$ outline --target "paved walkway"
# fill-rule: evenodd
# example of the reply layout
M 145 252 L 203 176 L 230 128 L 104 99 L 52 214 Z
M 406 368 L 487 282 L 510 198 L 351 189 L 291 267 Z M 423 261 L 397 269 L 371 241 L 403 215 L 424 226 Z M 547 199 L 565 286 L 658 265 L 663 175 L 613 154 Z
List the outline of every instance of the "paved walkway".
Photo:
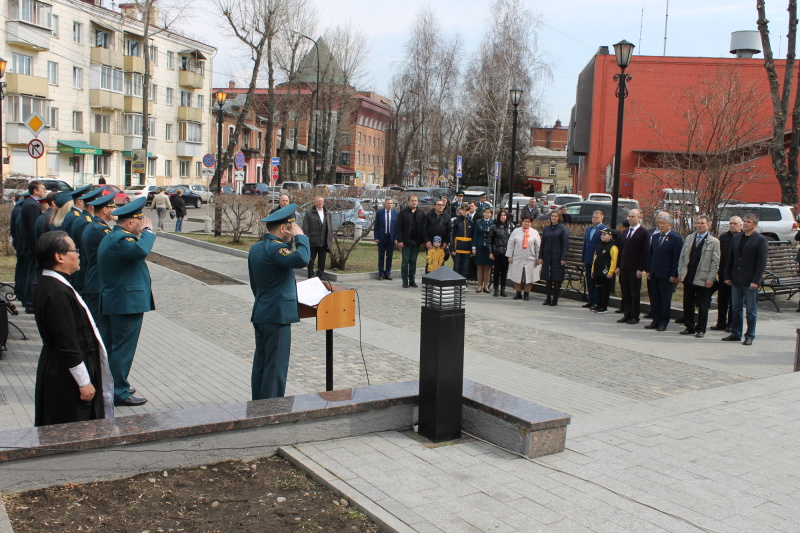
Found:
M 465 376 L 573 416 L 564 453 L 530 462 L 474 440 L 434 449 L 397 432 L 296 447 L 299 452 L 417 531 L 697 531 L 696 527 L 625 498 L 620 493 L 719 531 L 793 531 L 800 515 L 800 476 L 796 475 L 800 433 L 800 375 L 791 374 L 798 314 L 775 312 L 763 303 L 754 346 L 718 342 L 721 335 L 709 333 L 703 340 L 677 335 L 677 324 L 662 334 L 615 322 L 618 314 L 596 315 L 581 308 L 578 302 L 563 299 L 557 308 L 541 306 L 541 295 L 525 302 L 468 293 Z M 210 286 L 151 263 L 157 311 L 147 313 L 130 379 L 149 403 L 140 408 L 119 408 L 118 416 L 248 400 L 253 338 L 249 319 L 252 296 L 247 285 Z M 359 294 L 360 326 L 335 332 L 335 387 L 366 385 L 365 363 L 371 384 L 418 378 L 420 291 L 401 288 L 399 282 L 371 281 L 351 283 Z M 24 342 L 13 331 L 0 370 L 0 429 L 31 427 L 36 363 L 40 347 L 31 315 L 13 319 L 32 339 Z M 315 391 L 324 388 L 324 335 L 305 320 L 294 327 L 288 394 Z M 246 281 L 246 260 L 159 238 L 154 251 Z

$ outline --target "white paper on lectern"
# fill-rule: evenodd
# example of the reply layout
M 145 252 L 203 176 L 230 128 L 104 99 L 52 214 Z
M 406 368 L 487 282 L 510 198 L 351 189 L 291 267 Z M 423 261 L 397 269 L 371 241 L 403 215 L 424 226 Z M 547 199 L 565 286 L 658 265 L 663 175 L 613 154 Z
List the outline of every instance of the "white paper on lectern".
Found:
M 303 305 L 312 306 L 318 305 L 323 298 L 331 293 L 318 277 L 314 277 L 297 283 L 297 294 L 298 302 Z

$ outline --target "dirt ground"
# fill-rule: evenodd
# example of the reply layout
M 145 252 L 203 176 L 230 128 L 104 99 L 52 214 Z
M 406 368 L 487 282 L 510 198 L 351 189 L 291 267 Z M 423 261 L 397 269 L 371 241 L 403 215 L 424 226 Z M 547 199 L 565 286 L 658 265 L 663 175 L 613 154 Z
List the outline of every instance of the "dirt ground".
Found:
M 40 489 L 4 497 L 14 533 L 39 533 L 43 531 L 104 533 L 209 532 L 265 532 L 276 533 L 304 531 L 345 532 L 380 532 L 379 528 L 360 512 L 281 458 L 276 456 L 246 461 L 231 461 L 205 466 L 142 474 L 120 480 Z

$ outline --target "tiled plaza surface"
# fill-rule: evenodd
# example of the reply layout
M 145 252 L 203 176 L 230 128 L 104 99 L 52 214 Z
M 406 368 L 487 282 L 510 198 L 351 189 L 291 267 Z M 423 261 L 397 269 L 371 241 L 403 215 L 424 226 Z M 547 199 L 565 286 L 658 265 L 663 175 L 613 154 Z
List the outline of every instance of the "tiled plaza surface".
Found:
M 467 299 L 465 377 L 573 416 L 567 435 L 567 452 L 530 462 L 478 441 L 431 448 L 398 432 L 296 446 L 301 453 L 416 531 L 699 531 L 691 522 L 716 531 L 796 531 L 800 512 L 800 450 L 800 375 L 791 374 L 799 315 L 794 312 L 797 296 L 777 313 L 764 301 L 753 346 L 718 342 L 722 335 L 710 331 L 703 340 L 679 335 L 679 324 L 659 333 L 615 322 L 619 314 L 596 315 L 581 308 L 578 301 L 562 299 L 558 307 L 542 307 L 540 294 L 526 302 L 470 293 Z M 118 408 L 118 416 L 250 400 L 249 374 L 254 338 L 249 320 L 252 295 L 248 285 L 210 286 L 171 270 L 151 264 L 157 311 L 147 313 L 130 381 L 150 402 L 141 408 Z M 367 384 L 365 364 L 372 384 L 418 378 L 420 290 L 402 289 L 399 282 L 373 281 L 344 283 L 358 290 L 361 324 L 335 333 L 335 384 L 337 388 Z M 32 316 L 22 315 L 13 319 L 32 339 L 22 342 L 13 328 L 0 370 L 0 430 L 31 426 L 36 361 L 40 347 Z M 293 346 L 287 395 L 324 389 L 324 335 L 306 320 L 293 327 Z M 247 281 L 246 260 L 161 238 L 154 251 Z

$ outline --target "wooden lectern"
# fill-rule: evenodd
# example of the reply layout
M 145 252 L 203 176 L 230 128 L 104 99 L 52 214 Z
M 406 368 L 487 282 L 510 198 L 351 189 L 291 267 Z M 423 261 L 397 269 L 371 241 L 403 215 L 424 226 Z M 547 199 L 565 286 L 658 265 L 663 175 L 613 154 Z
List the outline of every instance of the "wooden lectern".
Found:
M 331 292 L 326 296 L 315 306 L 309 306 L 299 303 L 299 318 L 316 318 L 316 331 L 326 330 L 326 391 L 333 391 L 333 330 L 338 328 L 351 327 L 355 325 L 356 294 L 353 290 L 327 283 Z

